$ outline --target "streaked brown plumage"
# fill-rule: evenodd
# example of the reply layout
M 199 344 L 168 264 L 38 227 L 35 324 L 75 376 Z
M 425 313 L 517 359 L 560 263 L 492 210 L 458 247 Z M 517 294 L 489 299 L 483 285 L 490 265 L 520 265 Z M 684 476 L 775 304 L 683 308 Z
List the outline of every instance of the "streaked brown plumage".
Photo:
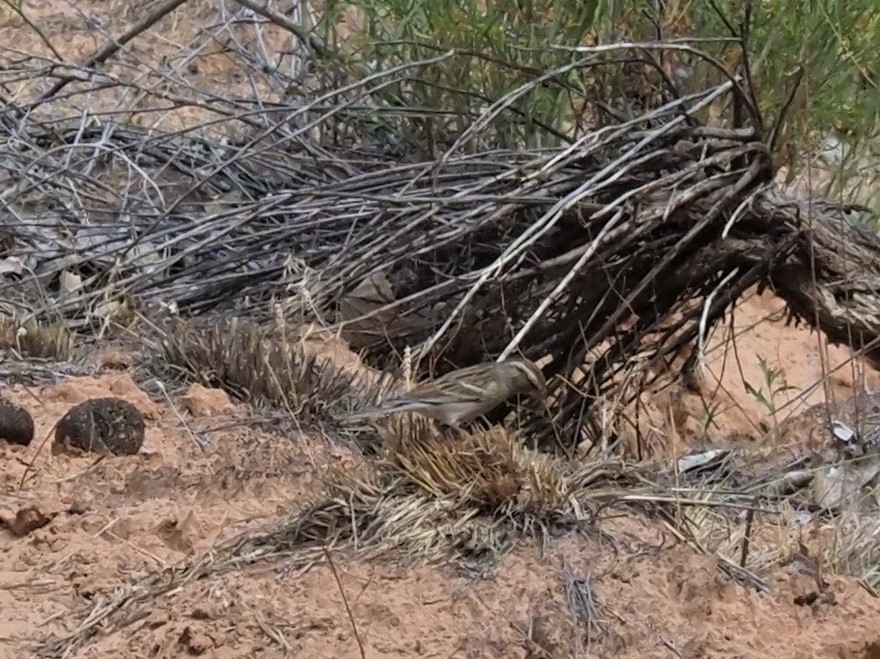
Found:
M 450 426 L 454 426 L 471 421 L 487 413 L 516 394 L 527 394 L 542 401 L 547 395 L 546 381 L 540 369 L 531 361 L 519 357 L 498 362 L 483 363 L 450 372 L 436 379 L 421 383 L 412 390 L 390 400 L 375 408 L 349 415 L 347 419 L 367 418 L 408 411 L 416 412 Z

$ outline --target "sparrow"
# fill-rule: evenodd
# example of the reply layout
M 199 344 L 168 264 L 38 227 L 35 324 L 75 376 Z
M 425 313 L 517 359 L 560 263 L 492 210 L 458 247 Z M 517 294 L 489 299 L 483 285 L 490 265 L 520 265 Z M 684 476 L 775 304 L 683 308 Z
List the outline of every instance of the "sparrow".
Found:
M 548 393 L 546 382 L 542 372 L 533 362 L 519 357 L 502 361 L 482 363 L 450 372 L 438 378 L 418 384 L 415 388 L 376 407 L 349 415 L 346 419 L 351 420 L 367 418 L 402 412 L 416 412 L 448 426 L 454 426 L 471 421 L 487 413 L 516 394 L 527 394 L 543 403 Z

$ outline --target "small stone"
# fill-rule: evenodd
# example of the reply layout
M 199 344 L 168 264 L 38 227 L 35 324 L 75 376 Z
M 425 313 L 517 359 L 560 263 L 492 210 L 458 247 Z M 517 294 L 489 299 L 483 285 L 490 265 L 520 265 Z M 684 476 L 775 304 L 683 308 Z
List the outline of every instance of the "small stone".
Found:
M 51 517 L 47 516 L 34 506 L 28 506 L 17 511 L 15 517 L 11 519 L 3 519 L 2 521 L 12 534 L 18 537 L 24 537 L 32 532 L 45 526 L 51 521 Z
M 10 443 L 26 446 L 30 444 L 34 436 L 34 424 L 32 416 L 26 409 L 0 397 L 0 438 Z
M 87 501 L 83 500 L 74 500 L 70 505 L 67 512 L 72 515 L 81 515 L 86 513 L 89 509 L 90 505 Z
M 133 405 L 119 398 L 107 397 L 88 400 L 72 408 L 59 422 L 56 428 L 53 453 L 62 453 L 71 448 L 82 451 L 118 455 L 135 455 L 141 450 L 145 436 L 145 423 L 143 414 Z
M 196 656 L 202 655 L 209 650 L 215 645 L 212 639 L 206 634 L 193 630 L 190 626 L 185 627 L 178 640 L 179 644 L 184 647 L 188 654 Z
M 183 407 L 196 417 L 210 416 L 228 414 L 234 411 L 234 407 L 226 392 L 221 389 L 205 387 L 197 383 L 190 386 L 182 401 Z
M 122 351 L 117 349 L 113 349 L 102 353 L 99 358 L 99 370 L 118 370 L 123 371 L 130 368 L 133 361 L 131 355 Z

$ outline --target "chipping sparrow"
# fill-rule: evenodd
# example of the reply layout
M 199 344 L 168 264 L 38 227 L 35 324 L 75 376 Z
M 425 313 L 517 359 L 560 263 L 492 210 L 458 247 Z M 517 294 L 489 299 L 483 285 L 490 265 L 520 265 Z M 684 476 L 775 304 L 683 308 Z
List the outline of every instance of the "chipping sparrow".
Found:
M 541 401 L 547 396 L 546 382 L 542 372 L 532 361 L 516 358 L 498 362 L 483 363 L 450 372 L 434 380 L 423 382 L 410 391 L 385 402 L 378 407 L 348 415 L 347 419 L 367 418 L 408 411 L 417 412 L 451 427 L 473 420 L 489 411 L 516 394 L 528 394 Z

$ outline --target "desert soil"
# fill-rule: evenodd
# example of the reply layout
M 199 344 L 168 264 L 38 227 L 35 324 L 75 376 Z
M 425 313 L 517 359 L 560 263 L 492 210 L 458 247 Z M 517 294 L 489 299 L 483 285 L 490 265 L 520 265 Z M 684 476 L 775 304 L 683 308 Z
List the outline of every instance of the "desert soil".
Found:
M 566 568 L 590 586 L 607 633 L 593 647 L 582 633 L 582 657 L 880 657 L 880 602 L 850 577 L 825 576 L 830 588 L 819 600 L 804 603 L 814 583 L 795 563 L 760 574 L 772 587 L 768 595 L 740 586 L 718 571 L 715 559 L 678 542 L 659 521 L 624 516 L 603 523 L 604 536 L 568 537 L 554 541 L 545 555 L 532 543 L 521 544 L 489 574 L 473 577 L 441 564 L 404 567 L 392 556 L 369 561 L 334 560 L 342 588 L 324 561 L 302 572 L 271 562 L 190 583 L 176 593 L 156 600 L 148 616 L 115 633 L 99 636 L 73 656 L 94 657 L 356 657 L 360 654 L 352 628 L 353 619 L 367 657 L 513 657 L 568 656 L 572 632 L 562 577 Z M 35 441 L 28 447 L 0 445 L 4 468 L 0 512 L 6 520 L 33 506 L 49 521 L 21 538 L 4 529 L 0 562 L 0 646 L 8 657 L 31 656 L 48 633 L 62 636 L 75 629 L 87 604 L 147 573 L 182 565 L 236 534 L 270 525 L 273 519 L 298 509 L 318 491 L 327 468 L 353 466 L 356 456 L 323 440 L 248 428 L 252 410 L 231 402 L 223 392 L 197 386 L 169 401 L 149 399 L 118 355 L 95 359 L 94 375 L 67 379 L 44 387 L 9 386 L 3 394 L 32 412 L 36 423 Z M 141 455 L 101 459 L 39 451 L 41 443 L 64 412 L 85 399 L 116 395 L 138 406 L 147 418 L 147 437 Z M 771 317 L 738 337 L 737 348 L 745 377 L 758 385 L 762 378 L 757 355 L 783 370 L 785 381 L 801 392 L 814 384 L 821 370 L 817 335 L 771 318 L 782 305 L 769 293 L 741 304 L 734 329 L 742 330 Z M 744 389 L 737 369 L 727 369 L 717 395 L 736 411 L 722 416 L 733 445 L 758 437 L 752 423 L 769 415 Z M 854 384 L 848 366 L 833 377 L 833 388 L 844 397 Z M 710 372 L 721 373 L 720 338 L 708 364 Z M 830 349 L 831 364 L 846 361 L 846 350 Z M 699 444 L 698 437 L 677 433 L 684 443 Z M 823 399 L 819 388 L 803 404 Z M 341 592 L 345 593 L 353 617 L 348 616 Z M 690 401 L 693 417 L 701 407 Z
M 717 569 L 716 560 L 677 540 L 661 522 L 632 516 L 607 520 L 599 533 L 556 539 L 542 556 L 540 547 L 524 541 L 489 574 L 474 577 L 442 565 L 403 566 L 394 555 L 366 562 L 335 557 L 336 576 L 325 561 L 302 573 L 271 562 L 188 583 L 177 592 L 156 600 L 149 614 L 114 634 L 99 634 L 73 657 L 302 657 L 324 659 L 360 656 L 358 638 L 366 657 L 511 658 L 568 656 L 573 630 L 564 596 L 563 572 L 570 569 L 591 589 L 605 634 L 595 643 L 582 632 L 578 638 L 582 657 L 880 657 L 880 601 L 851 577 L 824 576 L 829 585 L 822 597 L 810 602 L 813 582 L 793 563 L 760 574 L 772 588 L 766 595 L 736 584 Z M 348 450 L 308 436 L 273 432 L 250 422 L 254 412 L 217 391 L 195 387 L 182 396 L 151 396 L 126 359 L 95 357 L 93 373 L 36 388 L 5 382 L 1 394 L 31 411 L 36 423 L 35 441 L 28 447 L 1 444 L 0 516 L 8 521 L 27 508 L 43 525 L 21 536 L 0 528 L 0 650 L 5 658 L 34 656 L 48 635 L 64 636 L 76 630 L 88 605 L 145 575 L 185 564 L 240 533 L 265 527 L 317 495 L 327 469 L 353 466 L 359 459 Z M 834 396 L 846 399 L 858 383 L 877 389 L 880 374 L 855 368 L 843 348 L 823 349 L 820 338 L 804 329 L 784 326 L 780 302 L 768 293 L 742 303 L 735 318 L 737 359 L 719 335 L 714 338 L 702 398 L 693 392 L 667 392 L 649 401 L 660 413 L 654 444 L 671 457 L 697 446 L 748 445 L 778 420 L 744 387 L 744 380 L 759 390 L 764 382 L 759 355 L 792 387 L 775 402 L 796 401 L 778 413 L 787 416 L 827 395 L 816 383 L 829 371 L 828 387 Z M 84 399 L 116 395 L 138 406 L 147 418 L 146 442 L 140 456 L 101 459 L 52 454 L 42 441 L 65 412 Z M 30 0 L 22 5 L 47 38 L 71 61 L 81 61 L 156 5 L 97 1 Z M 199 0 L 127 48 L 130 55 L 147 62 L 184 51 L 201 26 L 211 24 L 217 7 Z M 230 59 L 218 45 L 185 68 L 192 84 L 248 87 L 245 80 L 227 77 Z M 7 10 L 0 17 L 0 43 L 12 47 L 3 56 L 49 53 L 31 29 Z M 12 95 L 27 95 L 38 79 L 13 84 Z M 795 552 L 796 540 L 786 537 L 780 553 Z M 717 425 L 706 431 L 705 410 L 712 409 Z M 797 434 L 777 440 L 797 444 Z

